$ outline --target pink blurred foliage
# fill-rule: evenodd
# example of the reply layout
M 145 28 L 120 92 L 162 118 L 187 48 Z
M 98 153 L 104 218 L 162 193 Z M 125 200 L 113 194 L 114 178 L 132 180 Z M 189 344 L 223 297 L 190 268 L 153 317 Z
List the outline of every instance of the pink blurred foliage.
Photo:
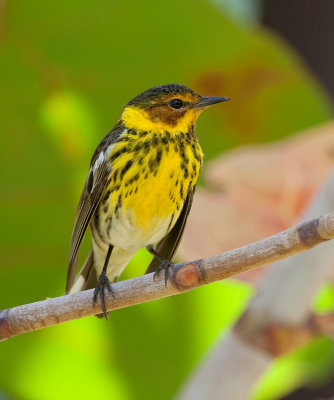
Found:
M 333 164 L 334 154 L 334 122 L 284 140 L 269 144 L 244 146 L 233 150 L 205 164 L 204 173 L 206 187 L 198 187 L 178 255 L 182 260 L 191 260 L 217 254 L 261 239 L 279 232 L 298 222 L 310 202 L 325 182 Z M 238 278 L 253 281 L 259 277 L 263 268 L 242 275 Z

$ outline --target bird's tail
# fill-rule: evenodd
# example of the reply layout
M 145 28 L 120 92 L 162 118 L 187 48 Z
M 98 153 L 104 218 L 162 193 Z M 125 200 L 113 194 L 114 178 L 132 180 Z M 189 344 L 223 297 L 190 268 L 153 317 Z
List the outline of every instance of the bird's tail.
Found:
M 84 290 L 94 288 L 97 286 L 98 282 L 97 275 L 96 271 L 94 267 L 94 254 L 92 249 L 87 258 L 81 270 L 75 279 L 73 284 L 66 293 L 68 294 L 75 293 Z

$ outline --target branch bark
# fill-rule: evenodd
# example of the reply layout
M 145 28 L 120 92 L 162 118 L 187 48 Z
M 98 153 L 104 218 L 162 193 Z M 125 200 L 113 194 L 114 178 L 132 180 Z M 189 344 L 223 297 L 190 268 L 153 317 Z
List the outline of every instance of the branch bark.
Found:
M 334 237 L 334 212 L 310 221 L 302 223 L 282 232 L 254 243 L 214 256 L 188 263 L 177 264 L 171 273 L 166 286 L 162 275 L 153 282 L 153 273 L 113 284 L 114 297 L 106 295 L 106 306 L 109 311 L 174 295 L 193 289 L 199 286 L 221 280 L 246 271 L 293 255 L 311 248 Z M 0 340 L 4 340 L 19 334 L 43 328 L 64 322 L 101 313 L 101 305 L 98 301 L 94 307 L 92 302 L 93 290 L 88 290 L 82 292 L 63 296 L 0 311 Z

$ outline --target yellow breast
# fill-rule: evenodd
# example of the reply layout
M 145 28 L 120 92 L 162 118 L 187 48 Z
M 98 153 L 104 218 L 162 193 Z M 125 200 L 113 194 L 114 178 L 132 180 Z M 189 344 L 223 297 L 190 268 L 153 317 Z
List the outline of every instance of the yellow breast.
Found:
M 155 225 L 158 229 L 164 219 L 168 224 L 172 215 L 174 224 L 180 213 L 188 191 L 196 184 L 201 166 L 202 151 L 195 136 L 190 133 L 171 134 L 167 132 L 160 133 L 146 132 L 138 132 L 129 130 L 119 142 L 113 145 L 110 152 L 111 182 L 104 194 L 101 205 L 106 215 L 111 215 L 115 218 L 131 219 L 131 224 L 142 231 L 154 231 Z

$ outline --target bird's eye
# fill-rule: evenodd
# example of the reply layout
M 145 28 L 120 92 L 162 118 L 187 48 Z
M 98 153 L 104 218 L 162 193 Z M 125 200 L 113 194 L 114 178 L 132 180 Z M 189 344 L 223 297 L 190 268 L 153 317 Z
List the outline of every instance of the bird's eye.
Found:
M 183 105 L 183 101 L 179 99 L 172 99 L 169 103 L 172 108 L 176 109 L 180 109 Z

